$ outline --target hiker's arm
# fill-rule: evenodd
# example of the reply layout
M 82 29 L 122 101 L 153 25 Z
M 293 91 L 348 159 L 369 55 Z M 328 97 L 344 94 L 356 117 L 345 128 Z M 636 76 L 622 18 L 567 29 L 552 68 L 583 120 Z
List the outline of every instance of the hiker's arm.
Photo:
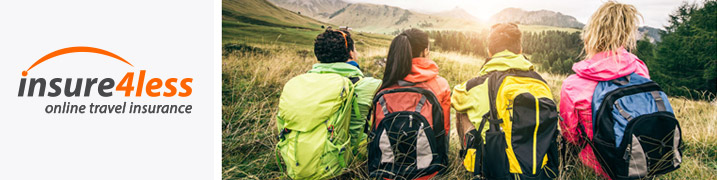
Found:
M 462 113 L 458 112 L 456 114 L 456 128 L 458 132 L 461 146 L 463 147 L 464 145 L 464 140 L 465 134 L 475 128 L 471 122 L 470 121 L 466 113 Z
M 559 108 L 559 114 L 562 118 L 562 121 L 559 122 L 562 134 L 564 139 L 569 142 L 575 144 L 579 144 L 580 140 L 578 131 L 579 115 L 575 109 L 575 105 L 568 94 L 564 93 L 567 91 L 561 91 L 561 96 Z
M 451 95 L 451 105 L 456 111 L 456 129 L 458 133 L 461 146 L 463 146 L 464 137 L 466 132 L 468 132 L 472 129 L 475 129 L 469 119 L 466 113 L 469 110 L 473 108 L 471 99 L 467 95 L 467 91 L 465 88 L 466 83 L 463 83 L 454 87 L 453 91 Z
M 364 132 L 365 123 L 367 123 L 366 119 L 370 108 L 374 93 L 380 84 L 380 80 L 375 79 L 366 77 L 361 80 L 356 86 L 356 91 L 360 114 L 356 115 L 352 109 L 352 116 L 351 121 L 349 126 L 352 144 L 356 145 L 367 138 L 367 136 Z
M 444 97 L 441 97 L 441 101 L 440 103 L 442 108 L 444 112 L 444 128 L 446 129 L 446 133 L 449 134 L 450 134 L 450 124 L 451 100 L 451 93 L 450 89 L 445 89 L 447 90 L 443 93 L 441 94 L 444 94 Z

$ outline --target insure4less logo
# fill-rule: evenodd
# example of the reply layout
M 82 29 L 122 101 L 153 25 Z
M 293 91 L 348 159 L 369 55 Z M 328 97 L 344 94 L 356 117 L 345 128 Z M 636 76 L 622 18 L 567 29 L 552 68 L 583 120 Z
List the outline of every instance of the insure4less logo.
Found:
M 136 72 L 127 72 L 121 80 L 117 81 L 111 78 L 105 78 L 101 79 L 97 77 L 79 78 L 64 78 L 59 77 L 45 78 L 26 78 L 30 70 L 44 62 L 61 55 L 72 53 L 95 53 L 111 57 L 128 65 L 134 67 L 131 63 L 119 56 L 111 52 L 102 49 L 91 47 L 77 46 L 57 50 L 46 55 L 39 59 L 26 70 L 22 72 L 22 76 L 18 91 L 18 97 L 42 97 L 46 96 L 51 97 L 64 96 L 68 97 L 91 96 L 96 92 L 99 96 L 106 97 L 114 96 L 114 90 L 127 97 L 131 96 L 134 91 L 134 96 L 139 97 L 143 96 L 156 97 L 162 96 L 167 97 L 189 97 L 192 93 L 191 85 L 193 78 L 171 78 L 165 79 L 146 77 L 146 70 L 140 70 L 135 80 Z M 165 87 L 168 91 L 160 91 L 161 87 Z

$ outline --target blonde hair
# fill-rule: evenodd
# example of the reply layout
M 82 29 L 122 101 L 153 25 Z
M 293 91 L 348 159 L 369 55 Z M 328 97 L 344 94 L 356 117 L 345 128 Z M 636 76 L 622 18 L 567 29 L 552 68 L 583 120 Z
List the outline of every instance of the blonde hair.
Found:
M 611 0 L 603 4 L 590 18 L 582 33 L 582 38 L 584 42 L 584 50 L 588 58 L 600 52 L 609 51 L 614 54 L 618 54 L 617 50 L 621 47 L 631 50 L 635 48 L 637 38 L 638 26 L 642 16 L 633 5 L 617 3 L 617 2 Z

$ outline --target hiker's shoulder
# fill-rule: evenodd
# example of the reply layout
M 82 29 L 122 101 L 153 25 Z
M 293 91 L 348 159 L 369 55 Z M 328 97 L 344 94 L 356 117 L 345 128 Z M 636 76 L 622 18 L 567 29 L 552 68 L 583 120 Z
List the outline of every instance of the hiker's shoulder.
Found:
M 356 82 L 356 86 L 355 86 L 358 91 L 373 91 L 377 90 L 379 86 L 380 86 L 382 81 L 378 79 L 371 77 L 362 77 L 360 81 Z
M 371 77 L 362 77 L 360 81 L 356 83 L 359 84 L 367 86 L 369 86 L 373 87 L 373 86 L 377 87 L 381 85 L 382 80 Z
M 487 85 L 487 81 L 490 76 L 488 75 L 482 75 L 473 78 L 465 82 L 465 91 L 470 91 L 470 90 L 479 86 Z
M 588 100 L 592 98 L 593 92 L 598 82 L 589 79 L 583 78 L 577 75 L 571 75 L 563 81 L 561 91 L 561 95 L 571 99 L 574 101 L 584 100 Z
M 444 78 L 441 76 L 437 75 L 433 80 L 437 82 L 437 83 L 441 85 L 449 88 L 450 87 L 448 81 Z

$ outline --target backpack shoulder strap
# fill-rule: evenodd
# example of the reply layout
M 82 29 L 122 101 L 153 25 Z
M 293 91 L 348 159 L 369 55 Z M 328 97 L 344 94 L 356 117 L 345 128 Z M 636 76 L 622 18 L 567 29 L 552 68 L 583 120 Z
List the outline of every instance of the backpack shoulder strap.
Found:
M 484 127 L 486 123 L 490 117 L 490 112 L 487 113 L 482 116 L 482 120 L 477 132 L 477 137 L 474 138 L 474 142 L 473 142 L 476 147 L 477 148 L 481 148 L 475 152 L 474 158 L 474 166 L 473 173 L 474 177 L 481 177 L 479 176 L 483 173 L 482 170 L 482 160 L 483 156 L 476 153 L 483 153 L 483 149 L 482 147 L 484 146 L 483 141 L 482 132 Z
M 349 80 L 355 85 L 363 78 L 359 76 L 354 76 L 352 77 L 348 77 Z
M 612 82 L 619 85 L 625 85 L 629 84 L 631 77 L 631 75 L 627 75 L 626 77 L 625 75 L 623 79 L 622 77 L 610 80 Z
M 398 80 L 397 83 L 400 86 L 414 86 L 418 83 L 415 83 L 407 81 L 402 80 Z
M 466 91 L 470 91 L 473 88 L 480 85 L 485 83 L 485 81 L 493 72 L 490 73 L 485 75 L 484 75 L 476 77 L 467 81 L 466 84 Z
M 499 118 L 496 106 L 496 99 L 498 91 L 503 80 L 502 76 L 506 73 L 503 72 L 492 72 L 488 78 L 488 84 L 489 108 L 488 116 L 484 117 L 489 117 L 488 120 L 489 121 L 491 126 L 490 127 L 491 130 L 498 130 L 500 122 L 501 124 L 503 119 L 499 119 Z

